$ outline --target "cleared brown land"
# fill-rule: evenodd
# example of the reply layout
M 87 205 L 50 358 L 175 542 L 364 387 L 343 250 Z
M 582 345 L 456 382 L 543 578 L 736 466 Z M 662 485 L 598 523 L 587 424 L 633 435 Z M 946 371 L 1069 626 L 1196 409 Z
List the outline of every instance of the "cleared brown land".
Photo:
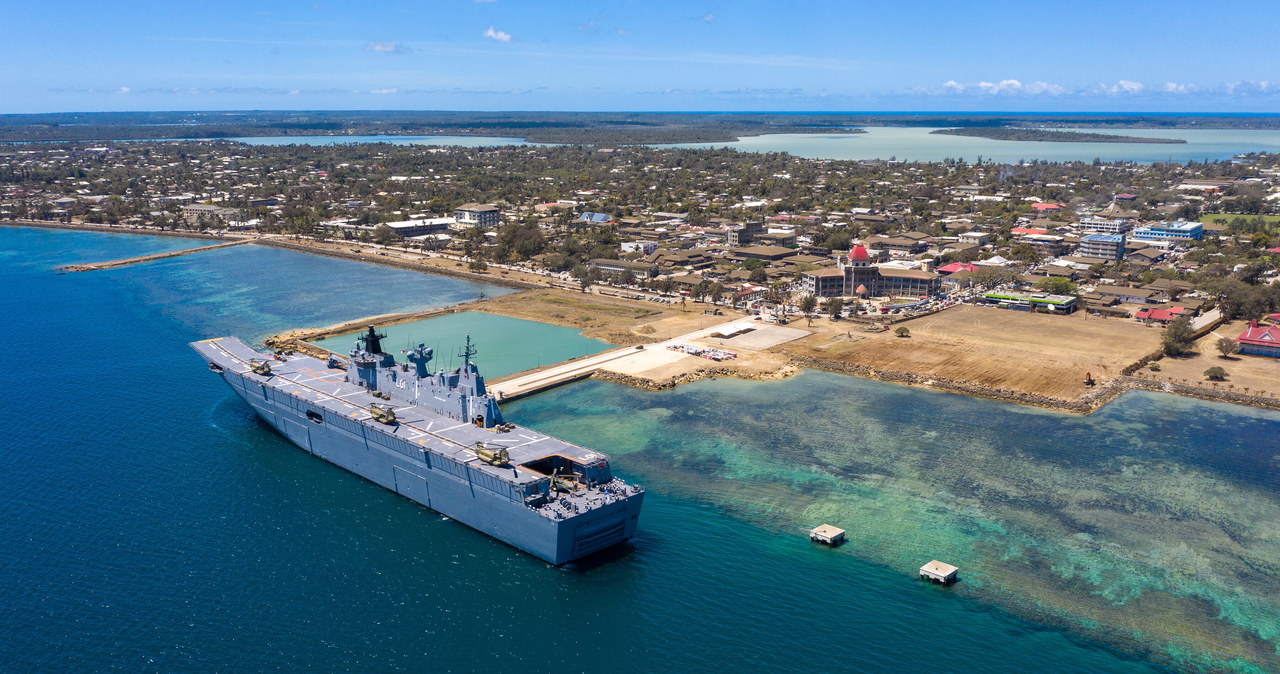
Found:
M 1188 357 L 1160 359 L 1160 372 L 1143 371 L 1143 378 L 1159 381 L 1168 381 L 1238 392 L 1271 395 L 1280 394 L 1280 358 L 1238 354 L 1223 358 L 1215 346 L 1220 337 L 1236 338 L 1247 326 L 1244 321 L 1232 321 L 1219 327 L 1196 342 L 1197 353 Z M 1203 372 L 1214 366 L 1222 367 L 1228 374 L 1226 381 L 1218 382 L 1216 387 L 1204 377 Z
M 894 325 L 909 328 L 911 337 L 899 338 L 891 331 L 868 333 L 861 325 L 847 321 L 833 322 L 824 317 L 813 321 L 817 335 L 779 347 L 785 353 L 824 361 L 862 365 L 881 370 L 948 378 L 990 387 L 1063 398 L 1074 398 L 1088 391 L 1083 382 L 1086 371 L 1101 383 L 1119 375 L 1121 369 L 1158 348 L 1160 331 L 1125 319 L 1105 319 L 1079 312 L 1071 316 L 1044 315 L 982 307 L 960 306 L 930 316 Z M 796 327 L 806 327 L 806 321 L 798 321 Z
M 690 302 L 686 306 L 654 303 L 560 289 L 537 289 L 484 300 L 462 306 L 463 310 L 475 310 L 578 328 L 585 336 L 620 345 L 651 343 L 663 340 L 727 320 L 727 316 L 706 316 L 700 312 L 705 305 Z

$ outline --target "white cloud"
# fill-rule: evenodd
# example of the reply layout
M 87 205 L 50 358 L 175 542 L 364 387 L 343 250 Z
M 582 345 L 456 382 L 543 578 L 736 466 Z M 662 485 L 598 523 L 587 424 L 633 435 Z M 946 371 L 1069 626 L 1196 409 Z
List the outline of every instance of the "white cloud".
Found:
M 494 26 L 491 25 L 482 35 L 486 37 L 500 42 L 507 43 L 511 41 L 512 35 L 504 31 L 499 30 L 495 30 Z
M 1103 92 L 1111 95 L 1128 94 L 1138 94 L 1143 92 L 1147 88 L 1142 83 L 1128 80 L 1118 80 L 1115 84 L 1108 86 L 1104 85 L 1100 85 Z
M 122 86 L 117 89 L 114 93 L 119 94 L 127 94 L 131 92 L 131 88 L 126 86 Z
M 403 43 L 394 41 L 372 41 L 365 44 L 364 49 L 366 51 L 378 52 L 382 53 L 401 54 L 409 53 L 413 50 L 409 46 Z
M 717 18 L 710 12 L 701 17 L 701 20 L 707 22 L 713 22 Z
M 1244 81 L 1230 82 L 1223 85 L 1223 90 L 1229 95 L 1240 95 L 1263 94 L 1273 93 L 1277 91 L 1276 85 L 1268 81 L 1265 80 L 1261 81 Z
M 393 94 L 398 93 L 398 89 L 393 87 L 391 88 L 377 88 L 369 90 L 369 94 L 382 95 Z
M 1057 96 L 1067 93 L 1067 89 L 1059 85 L 1040 81 L 1025 84 L 1016 79 L 1005 79 L 995 83 L 983 81 L 972 84 L 965 84 L 952 80 L 942 83 L 942 90 L 934 93 L 961 94 L 968 92 L 986 95 L 1025 95 L 1029 96 L 1042 95 L 1050 95 Z

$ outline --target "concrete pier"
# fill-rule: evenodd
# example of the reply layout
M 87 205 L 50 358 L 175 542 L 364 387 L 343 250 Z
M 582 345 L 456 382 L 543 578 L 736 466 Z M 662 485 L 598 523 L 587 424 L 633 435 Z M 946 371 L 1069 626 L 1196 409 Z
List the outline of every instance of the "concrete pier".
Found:
M 804 331 L 763 325 L 746 318 L 739 318 L 656 343 L 618 348 L 588 357 L 576 359 L 554 366 L 517 374 L 489 384 L 489 389 L 503 401 L 526 396 L 567 382 L 589 377 L 601 370 L 634 377 L 668 366 L 679 361 L 692 361 L 698 368 L 706 365 L 707 361 L 667 347 L 703 340 L 713 340 L 712 335 L 730 335 L 749 330 L 753 333 L 784 332 L 772 336 L 771 340 L 751 345 L 763 349 L 775 342 L 785 341 L 809 334 Z
M 195 253 L 251 243 L 249 240 L 239 240 L 208 246 L 204 246 L 181 250 L 102 262 L 69 265 L 58 268 L 62 271 L 81 272 L 117 268 L 150 261 L 172 258 Z

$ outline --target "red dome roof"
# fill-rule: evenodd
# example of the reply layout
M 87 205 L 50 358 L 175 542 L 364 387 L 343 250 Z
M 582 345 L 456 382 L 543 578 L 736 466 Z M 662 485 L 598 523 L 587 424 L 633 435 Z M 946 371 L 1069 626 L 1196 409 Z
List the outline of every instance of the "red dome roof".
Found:
M 849 252 L 848 259 L 852 261 L 869 261 L 869 255 L 865 247 L 861 244 L 856 244 Z

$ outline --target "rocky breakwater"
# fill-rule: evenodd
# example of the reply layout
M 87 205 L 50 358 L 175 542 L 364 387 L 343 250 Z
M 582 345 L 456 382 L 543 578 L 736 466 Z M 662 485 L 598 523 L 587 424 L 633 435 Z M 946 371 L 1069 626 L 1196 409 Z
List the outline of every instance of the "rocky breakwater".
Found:
M 800 371 L 799 367 L 789 364 L 774 370 L 749 369 L 730 365 L 722 365 L 701 367 L 664 378 L 658 379 L 620 373 L 607 370 L 597 370 L 591 377 L 641 389 L 656 391 L 669 389 L 698 380 L 723 376 L 751 380 L 776 380 L 792 376 Z

